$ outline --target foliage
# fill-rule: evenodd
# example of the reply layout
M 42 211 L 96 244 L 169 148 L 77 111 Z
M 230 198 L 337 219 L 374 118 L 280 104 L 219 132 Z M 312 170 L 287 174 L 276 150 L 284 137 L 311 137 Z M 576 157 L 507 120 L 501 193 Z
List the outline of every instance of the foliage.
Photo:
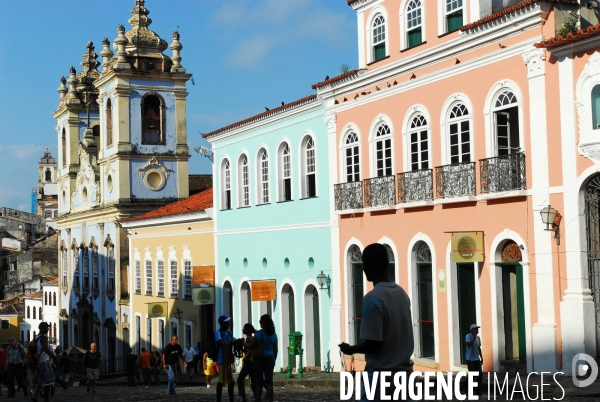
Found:
M 348 64 L 344 63 L 339 68 L 341 74 L 344 74 L 350 71 L 350 68 Z
M 574 35 L 577 33 L 578 29 L 579 18 L 576 14 L 572 14 L 568 17 L 564 19 L 562 26 L 558 32 L 559 36 L 566 36 L 569 32 L 573 34 Z

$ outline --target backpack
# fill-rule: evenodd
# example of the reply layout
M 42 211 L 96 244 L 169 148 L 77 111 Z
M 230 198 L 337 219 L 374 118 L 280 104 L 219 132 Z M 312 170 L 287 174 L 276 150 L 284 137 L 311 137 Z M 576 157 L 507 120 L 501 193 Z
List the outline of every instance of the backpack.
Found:
M 29 365 L 32 365 L 37 364 L 38 361 L 40 356 L 37 349 L 37 342 L 40 338 L 34 338 L 34 341 L 33 341 L 29 343 L 26 355 L 26 360 Z

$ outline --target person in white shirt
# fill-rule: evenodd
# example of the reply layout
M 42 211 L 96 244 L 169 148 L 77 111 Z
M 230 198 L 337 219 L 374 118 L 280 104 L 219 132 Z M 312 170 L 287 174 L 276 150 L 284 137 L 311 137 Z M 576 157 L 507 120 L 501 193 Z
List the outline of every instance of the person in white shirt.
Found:
M 483 360 L 481 350 L 481 340 L 478 333 L 480 327 L 476 324 L 472 324 L 470 327 L 470 333 L 466 335 L 466 356 L 467 366 L 469 371 L 478 372 L 479 374 L 476 380 L 477 382 L 477 386 L 475 390 L 475 395 L 479 395 L 481 388 Z
M 191 347 L 190 343 L 187 343 L 183 353 L 187 372 L 191 380 L 193 378 L 194 370 L 194 360 L 195 352 L 193 348 Z

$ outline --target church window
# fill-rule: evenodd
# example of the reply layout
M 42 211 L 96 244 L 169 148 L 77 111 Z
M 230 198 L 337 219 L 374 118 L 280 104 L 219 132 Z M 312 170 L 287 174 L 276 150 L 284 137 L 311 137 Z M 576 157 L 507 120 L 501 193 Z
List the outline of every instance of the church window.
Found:
M 106 145 L 108 146 L 112 146 L 113 142 L 113 130 L 112 107 L 112 102 L 110 97 L 108 97 L 106 104 Z
M 66 132 L 64 128 L 62 130 L 61 143 L 62 163 L 62 167 L 66 167 L 67 156 L 66 137 Z
M 156 94 L 152 93 L 144 96 L 141 103 L 142 115 L 142 144 L 159 145 L 164 145 L 165 126 L 164 101 Z
M 98 255 L 97 248 L 93 248 L 92 251 L 92 288 L 94 289 L 98 289 L 99 285 L 99 281 L 98 262 Z
M 47 182 L 51 182 L 52 180 L 52 173 L 50 169 L 51 168 L 47 168 L 45 172 L 45 181 Z
M 115 263 L 114 248 L 112 245 L 108 247 L 108 275 L 107 290 L 114 290 L 115 288 Z

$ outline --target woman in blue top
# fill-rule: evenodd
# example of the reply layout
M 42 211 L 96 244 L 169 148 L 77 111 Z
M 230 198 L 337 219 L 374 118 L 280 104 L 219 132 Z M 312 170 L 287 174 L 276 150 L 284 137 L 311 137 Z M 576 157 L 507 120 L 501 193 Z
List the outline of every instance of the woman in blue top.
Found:
M 265 314 L 260 318 L 259 322 L 262 329 L 256 333 L 255 337 L 251 341 L 251 348 L 256 352 L 257 348 L 262 348 L 262 356 L 254 356 L 254 382 L 253 380 L 255 399 L 256 402 L 261 402 L 262 396 L 262 391 L 263 387 L 267 387 L 267 397 L 269 402 L 273 402 L 273 376 L 275 364 L 278 352 L 278 340 L 273 321 L 270 316 Z

